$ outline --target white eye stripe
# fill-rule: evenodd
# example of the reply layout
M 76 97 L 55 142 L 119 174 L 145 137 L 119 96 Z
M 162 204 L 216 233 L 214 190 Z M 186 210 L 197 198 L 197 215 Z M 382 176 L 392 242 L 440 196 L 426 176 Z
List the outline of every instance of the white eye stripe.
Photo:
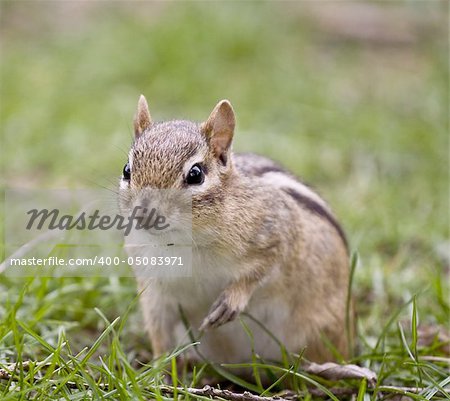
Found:
M 119 189 L 127 189 L 130 185 L 130 184 L 129 180 L 127 180 L 121 179 L 119 183 Z

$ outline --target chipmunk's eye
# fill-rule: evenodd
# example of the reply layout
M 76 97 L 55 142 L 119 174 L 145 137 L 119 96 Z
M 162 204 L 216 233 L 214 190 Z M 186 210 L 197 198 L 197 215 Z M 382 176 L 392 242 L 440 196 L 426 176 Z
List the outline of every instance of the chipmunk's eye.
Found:
M 187 184 L 191 185 L 202 184 L 204 180 L 204 173 L 201 166 L 198 164 L 194 164 L 191 168 L 187 175 L 186 180 Z
M 123 169 L 123 179 L 127 181 L 130 180 L 131 176 L 131 171 L 130 167 L 129 162 L 127 162 Z

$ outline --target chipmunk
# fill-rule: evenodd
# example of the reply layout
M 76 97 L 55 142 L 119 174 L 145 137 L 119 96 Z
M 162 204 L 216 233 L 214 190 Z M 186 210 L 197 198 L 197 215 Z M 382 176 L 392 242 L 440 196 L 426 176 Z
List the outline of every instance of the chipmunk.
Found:
M 345 358 L 348 354 L 346 331 L 346 303 L 349 275 L 349 257 L 346 237 L 327 203 L 314 191 L 270 159 L 253 154 L 233 154 L 231 148 L 235 127 L 235 114 L 229 101 L 223 100 L 217 104 L 205 122 L 177 121 L 153 122 L 145 97 L 141 95 L 134 121 L 135 138 L 120 183 L 121 202 L 129 207 L 134 191 L 147 188 L 160 189 L 175 189 L 189 196 L 192 202 L 192 277 L 137 277 L 141 308 L 155 358 L 190 340 L 180 314 L 180 306 L 194 333 L 202 333 L 199 349 L 207 359 L 220 363 L 237 363 L 251 360 L 251 349 L 266 360 L 280 360 L 280 347 L 275 337 L 290 351 L 304 354 L 309 360 L 318 361 L 332 360 L 335 350 Z M 243 310 L 254 319 L 243 318 L 253 334 L 253 341 L 237 318 Z M 333 353 L 325 343 L 332 343 Z

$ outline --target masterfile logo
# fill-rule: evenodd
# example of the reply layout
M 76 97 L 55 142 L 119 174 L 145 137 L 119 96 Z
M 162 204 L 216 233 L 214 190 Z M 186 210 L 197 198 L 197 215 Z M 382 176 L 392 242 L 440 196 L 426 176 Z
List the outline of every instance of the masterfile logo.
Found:
M 102 190 L 7 190 L 5 200 L 5 242 L 6 258 L 0 267 L 6 274 L 18 276 L 58 276 L 112 275 L 130 276 L 141 275 L 176 275 L 187 276 L 191 274 L 192 234 L 192 210 L 190 200 L 172 190 L 143 190 L 133 196 L 133 201 L 121 206 L 117 200 Z

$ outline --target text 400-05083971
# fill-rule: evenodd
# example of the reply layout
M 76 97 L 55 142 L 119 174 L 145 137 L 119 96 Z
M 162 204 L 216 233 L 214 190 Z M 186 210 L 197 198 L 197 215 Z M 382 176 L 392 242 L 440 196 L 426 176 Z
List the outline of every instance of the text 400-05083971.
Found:
M 181 256 L 156 256 L 152 257 L 142 256 L 136 256 L 134 257 L 130 256 L 125 259 L 118 257 L 102 257 L 97 258 L 95 264 L 108 266 L 115 265 L 126 264 L 137 266 L 184 266 L 183 260 Z
M 137 266 L 184 266 L 183 259 L 181 256 L 166 256 L 144 257 L 139 256 L 133 257 L 130 256 L 125 259 L 117 256 L 113 257 L 104 256 L 89 258 L 60 258 L 53 256 L 46 258 L 38 258 L 34 257 L 30 258 L 11 258 L 10 263 L 11 266 L 46 266 L 50 267 L 65 266 L 93 266 L 97 265 L 104 266 L 118 266 L 122 264 L 127 264 Z

